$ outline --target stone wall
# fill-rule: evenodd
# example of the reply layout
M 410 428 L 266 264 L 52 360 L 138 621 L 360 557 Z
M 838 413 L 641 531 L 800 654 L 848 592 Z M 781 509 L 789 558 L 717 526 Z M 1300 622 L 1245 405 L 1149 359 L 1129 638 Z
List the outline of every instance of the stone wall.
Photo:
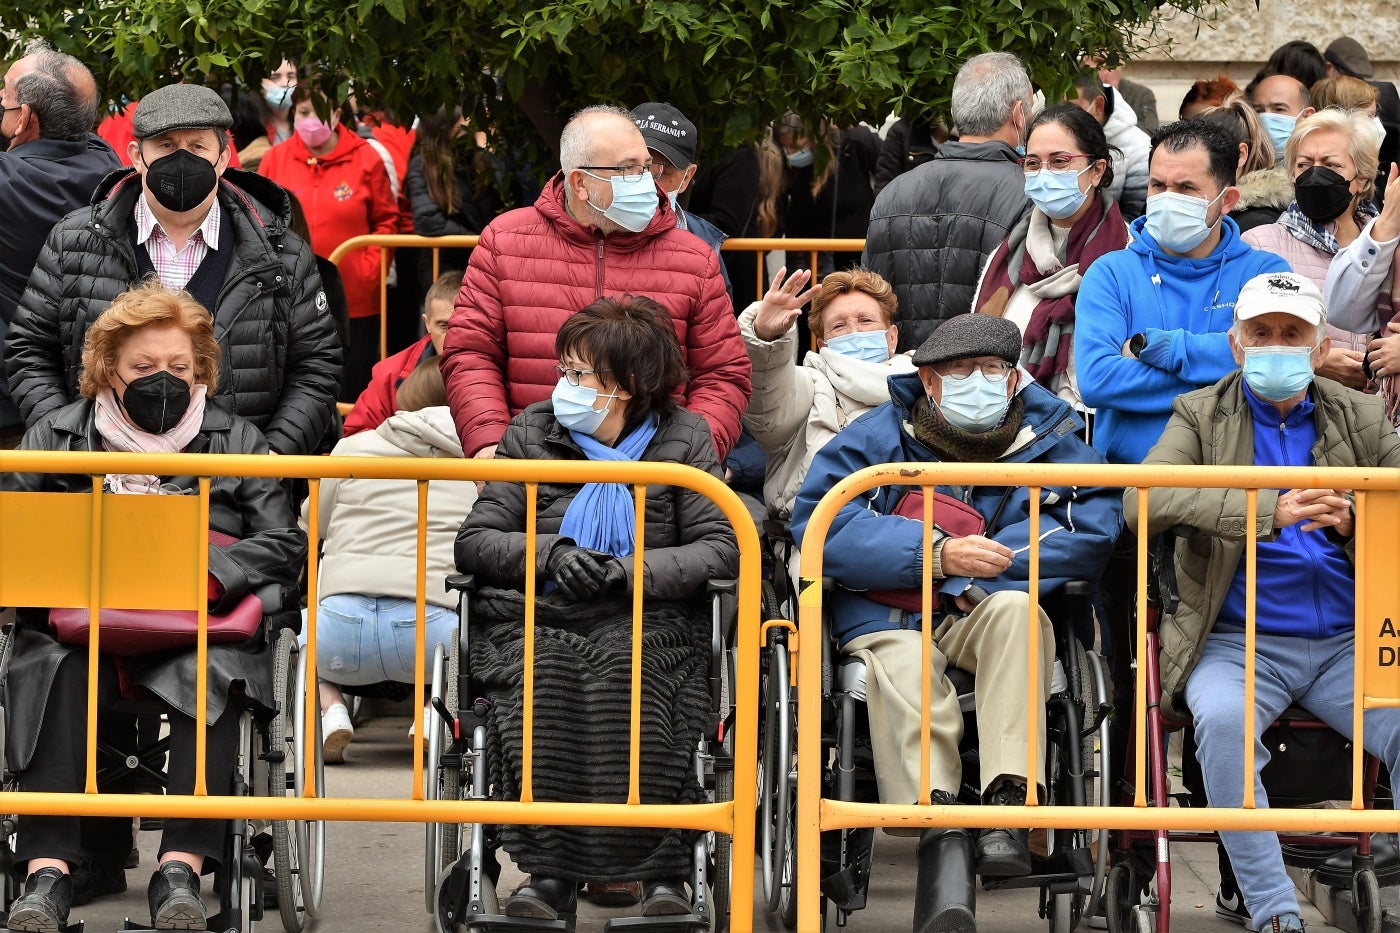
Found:
M 1175 119 L 1181 99 L 1195 80 L 1226 74 L 1243 88 L 1275 48 L 1291 40 L 1306 39 L 1322 50 L 1339 35 L 1350 35 L 1365 47 L 1376 71 L 1375 79 L 1400 82 L 1400 0 L 1259 0 L 1257 10 L 1254 0 L 1229 0 L 1202 19 L 1178 13 L 1166 19 L 1149 39 L 1157 46 L 1124 68 L 1124 75 L 1151 87 L 1157 95 L 1159 116 L 1163 123 Z

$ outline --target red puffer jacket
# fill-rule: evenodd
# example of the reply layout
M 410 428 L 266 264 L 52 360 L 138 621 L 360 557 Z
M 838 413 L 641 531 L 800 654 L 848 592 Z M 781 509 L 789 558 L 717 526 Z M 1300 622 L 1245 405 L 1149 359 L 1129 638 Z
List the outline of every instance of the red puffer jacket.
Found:
M 359 234 L 397 234 L 400 210 L 391 193 L 387 170 L 377 151 L 344 126 L 338 126 L 336 147 L 325 157 L 314 157 L 297 134 L 269 149 L 257 170 L 297 196 L 305 213 L 315 254 L 326 258 L 344 241 Z M 350 317 L 356 318 L 379 314 L 380 248 L 373 247 L 352 252 L 338 264 L 344 285 Z
M 549 398 L 557 381 L 554 335 L 565 318 L 602 296 L 643 295 L 658 301 L 672 315 L 691 380 L 681 391 L 684 406 L 706 419 L 721 460 L 735 443 L 751 392 L 751 368 L 720 273 L 716 253 L 701 239 L 675 227 L 675 216 L 663 194 L 659 196 L 659 209 L 644 232 L 602 235 L 595 226 L 581 224 L 566 212 L 562 172 L 552 179 L 533 206 L 505 213 L 488 224 L 471 256 L 445 341 L 443 367 L 448 397 L 466 455 L 498 443 L 511 417 L 533 403 Z
M 397 389 L 419 364 L 433 355 L 430 338 L 426 335 L 409 347 L 373 365 L 371 379 L 344 420 L 343 436 L 348 438 L 355 434 L 376 428 L 397 411 Z

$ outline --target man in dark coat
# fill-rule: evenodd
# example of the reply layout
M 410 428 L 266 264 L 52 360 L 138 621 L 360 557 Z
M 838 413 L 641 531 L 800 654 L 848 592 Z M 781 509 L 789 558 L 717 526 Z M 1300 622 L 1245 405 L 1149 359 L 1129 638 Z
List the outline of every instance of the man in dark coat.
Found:
M 6 223 L 0 227 L 0 366 L 5 356 L 3 337 L 47 235 L 54 224 L 71 211 L 85 204 L 104 176 L 122 165 L 110 146 L 90 132 L 97 119 L 98 99 L 96 84 L 89 70 L 74 57 L 54 51 L 46 42 L 30 43 L 24 56 L 10 65 L 0 89 L 0 202 L 5 205 Z M 25 424 L 0 379 L 0 449 L 15 447 Z
M 997 52 L 975 56 L 961 67 L 952 91 L 951 112 L 959 140 L 945 142 L 933 160 L 895 178 L 880 194 L 871 213 L 863 264 L 893 285 L 901 311 L 899 352 L 918 348 L 941 321 L 970 310 L 981 268 L 1029 206 L 1016 147 L 1023 145 L 1032 113 L 1032 89 L 1027 72 L 1016 56 Z
M 145 97 L 133 121 L 132 168 L 109 175 L 87 206 L 69 214 L 51 230 L 8 331 L 5 366 L 11 394 L 27 425 L 76 398 L 84 333 L 116 296 L 153 274 L 169 288 L 185 289 L 212 312 L 226 372 L 217 397 L 264 433 L 274 454 L 312 453 L 331 422 L 341 375 L 342 352 L 310 247 L 288 229 L 289 205 L 284 190 L 265 179 L 227 168 L 230 156 L 227 134 L 232 115 L 216 91 L 181 83 L 158 89 Z

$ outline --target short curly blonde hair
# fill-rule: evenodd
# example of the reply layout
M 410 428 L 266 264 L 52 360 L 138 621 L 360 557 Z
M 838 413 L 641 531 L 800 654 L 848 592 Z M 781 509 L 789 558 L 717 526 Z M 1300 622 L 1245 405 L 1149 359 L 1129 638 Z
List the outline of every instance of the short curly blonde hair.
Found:
M 119 353 L 126 340 L 137 330 L 150 326 L 176 326 L 190 336 L 193 347 L 195 383 L 207 386 L 210 396 L 216 390 L 222 350 L 214 336 L 212 314 L 187 292 L 167 289 L 156 278 L 152 277 L 116 298 L 88 329 L 85 336 L 79 390 L 82 396 L 90 398 L 112 385 Z
M 878 303 L 886 328 L 894 323 L 897 312 L 897 299 L 890 284 L 877 273 L 858 267 L 828 274 L 822 281 L 816 295 L 812 298 L 808 321 L 811 334 L 818 339 L 824 339 L 824 323 L 822 319 L 825 308 L 833 300 L 843 294 L 858 292 L 867 295 Z

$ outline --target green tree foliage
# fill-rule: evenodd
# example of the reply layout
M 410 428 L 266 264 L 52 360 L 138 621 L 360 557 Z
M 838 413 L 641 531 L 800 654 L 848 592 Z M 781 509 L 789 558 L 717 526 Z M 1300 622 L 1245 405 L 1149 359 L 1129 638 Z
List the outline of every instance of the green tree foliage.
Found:
M 1132 57 L 1149 25 L 1168 7 L 1200 14 L 1215 0 L 1210 0 L 948 0 L 387 0 L 88 0 L 68 10 L 50 0 L 9 0 L 4 26 L 13 38 L 9 59 L 32 37 L 43 37 L 90 64 L 111 97 L 137 96 L 178 76 L 208 84 L 242 83 L 253 87 L 288 52 L 312 63 L 318 85 L 338 100 L 351 90 L 403 115 L 461 102 L 479 125 L 516 137 L 527 126 L 550 147 L 556 143 L 560 116 L 586 104 L 604 101 L 630 106 L 652 98 L 672 101 L 697 123 L 708 147 L 754 140 L 774 117 L 791 108 L 809 119 L 879 122 L 888 112 L 944 112 L 959 63 L 984 50 L 1018 53 L 1052 100 L 1069 88 L 1080 56 L 1094 52 L 1114 62 Z

